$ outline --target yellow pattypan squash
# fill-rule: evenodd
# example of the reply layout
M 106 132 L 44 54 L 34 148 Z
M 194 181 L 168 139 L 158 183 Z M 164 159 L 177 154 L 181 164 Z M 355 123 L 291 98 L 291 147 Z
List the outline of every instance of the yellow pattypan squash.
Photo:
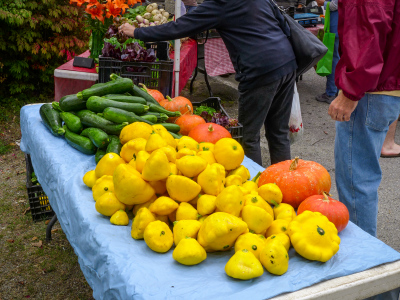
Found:
M 169 220 L 167 215 L 160 215 L 154 214 L 156 220 L 159 220 L 163 222 L 169 226 Z
M 197 141 L 190 137 L 186 136 L 182 136 L 179 140 L 177 144 L 177 147 L 178 151 L 184 148 L 187 148 L 196 152 L 196 154 L 199 150 L 199 144 Z
M 162 147 L 158 150 L 162 150 L 165 153 L 167 157 L 169 162 L 175 163 L 176 159 L 176 149 L 169 145 Z
M 150 153 L 153 151 L 165 146 L 167 146 L 167 144 L 163 138 L 157 133 L 153 132 L 149 137 L 146 144 L 145 148 L 145 152 L 146 151 Z
M 284 219 L 290 221 L 291 221 L 296 217 L 296 213 L 294 209 L 290 204 L 285 203 L 281 203 L 279 204 L 274 206 L 273 210 L 274 212 L 275 219 Z
M 207 142 L 200 142 L 199 145 L 199 151 L 206 151 L 213 152 L 214 150 L 215 145 L 213 143 Z
M 120 155 L 125 161 L 129 163 L 132 160 L 136 160 L 136 157 L 139 151 L 144 151 L 146 146 L 147 140 L 143 138 L 138 138 L 131 140 L 124 144 L 121 149 L 120 154 Z
M 200 215 L 208 215 L 214 212 L 216 208 L 216 196 L 212 195 L 204 194 L 200 196 L 197 201 L 197 210 Z
M 173 222 L 173 229 L 174 243 L 176 247 L 183 238 L 187 237 L 190 237 L 196 239 L 197 237 L 198 232 L 201 226 L 201 222 L 200 222 L 196 220 L 181 220 Z
M 288 229 L 290 221 L 283 219 L 275 219 L 277 220 L 273 220 L 271 225 L 268 228 L 265 234 L 265 238 L 266 236 L 267 238 L 272 235 L 280 233 L 288 234 Z
M 165 193 L 166 191 L 166 180 L 159 180 L 157 181 L 149 181 L 148 183 L 152 186 L 155 191 L 155 192 L 157 195 L 161 195 Z
M 96 211 L 105 216 L 111 216 L 116 212 L 119 210 L 125 210 L 125 205 L 119 201 L 116 197 L 114 193 L 110 192 L 107 192 L 100 197 L 99 198 L 96 202 L 95 207 Z
M 272 241 L 265 244 L 264 248 L 260 251 L 260 260 L 262 264 L 266 269 L 270 273 L 276 275 L 281 275 L 285 273 L 288 269 L 289 263 L 289 256 L 287 251 L 283 245 L 278 241 Z
M 176 159 L 179 159 L 187 155 L 196 155 L 196 151 L 193 150 L 189 148 L 183 148 L 179 150 L 178 150 L 176 154 Z
M 248 169 L 243 165 L 240 165 L 239 167 L 233 170 L 229 171 L 228 175 L 226 176 L 235 175 L 239 175 L 242 179 L 242 184 L 249 180 L 250 178 L 250 173 Z
M 176 219 L 177 221 L 184 220 L 197 220 L 199 216 L 198 211 L 190 204 L 186 202 L 181 202 L 179 205 L 179 206 L 176 211 Z
M 167 215 L 171 213 L 176 210 L 179 206 L 177 202 L 170 198 L 165 196 L 160 196 L 162 197 L 157 198 L 150 206 L 149 208 L 151 212 L 160 215 Z
M 281 191 L 279 187 L 274 183 L 268 183 L 263 185 L 258 188 L 258 194 L 266 201 L 270 204 L 273 205 L 281 204 L 283 196 Z
M 249 180 L 245 182 L 244 182 L 242 186 L 242 187 L 246 189 L 252 193 L 257 193 L 258 195 L 258 186 L 254 181 L 250 180 Z
M 147 181 L 154 181 L 166 179 L 170 174 L 170 167 L 168 159 L 165 153 L 160 150 L 156 150 L 158 151 L 153 151 L 149 157 L 146 161 L 143 167 L 142 174 L 142 178 Z
M 161 221 L 157 220 L 148 224 L 144 232 L 144 239 L 146 243 L 149 248 L 156 252 L 163 253 L 169 251 L 172 246 L 173 242 L 173 236 L 172 232 L 167 224 Z
M 272 235 L 267 238 L 266 237 L 265 243 L 268 243 L 272 241 L 278 241 L 284 246 L 287 251 L 289 251 L 290 245 L 291 245 L 289 236 L 287 234 L 283 233 L 280 233 Z
M 248 230 L 246 223 L 240 219 L 228 213 L 222 212 L 215 212 L 207 217 L 203 222 L 198 233 L 197 239 L 207 252 L 222 251 L 226 251 L 233 247 L 237 237 L 244 233 Z
M 125 226 L 129 224 L 129 218 L 127 214 L 124 210 L 120 210 L 116 212 L 111 216 L 110 221 L 112 224 L 121 226 Z
M 178 175 L 179 172 L 177 168 L 175 163 L 171 162 L 169 163 L 170 167 L 171 175 Z
M 147 160 L 150 156 L 151 155 L 147 152 L 143 150 L 142 150 L 137 153 L 135 161 L 136 170 L 142 174 L 143 168 Z
M 161 124 L 153 124 L 152 127 L 154 131 L 155 132 L 159 134 L 159 133 L 163 131 L 167 131 L 167 129 Z
M 110 175 L 112 176 L 117 166 L 121 164 L 125 164 L 125 160 L 121 158 L 118 154 L 114 153 L 106 153 L 100 160 L 97 164 L 95 169 L 96 177 L 99 178 L 105 175 Z
M 93 199 L 96 201 L 105 193 L 110 192 L 114 192 L 114 189 L 113 176 L 108 175 L 104 175 L 96 181 L 97 182 L 93 185 L 92 190 Z
M 201 190 L 201 186 L 197 183 L 189 178 L 179 175 L 170 175 L 167 179 L 166 183 L 167 191 L 171 198 L 177 201 L 183 202 L 187 202 L 197 197 Z
M 91 170 L 87 172 L 86 172 L 84 176 L 83 177 L 83 181 L 86 186 L 90 188 L 92 188 L 96 182 L 98 178 L 95 173 L 95 170 Z
M 214 155 L 217 162 L 224 166 L 226 170 L 233 170 L 237 168 L 242 164 L 244 157 L 244 152 L 243 148 L 240 143 L 235 140 L 231 138 L 222 138 L 215 143 L 214 151 Z
M 173 254 L 173 259 L 180 263 L 184 265 L 195 265 L 200 263 L 205 260 L 207 256 L 206 252 L 203 247 L 199 244 L 197 240 L 190 237 L 185 237 L 187 238 L 182 239 L 178 246 L 174 249 Z
M 224 212 L 229 213 L 237 217 L 239 217 L 241 211 L 244 205 L 244 201 L 245 201 L 243 193 L 241 189 L 237 186 L 232 185 L 223 189 L 216 199 L 216 206 L 218 210 Z
M 131 234 L 132 238 L 137 239 L 143 239 L 143 237 L 145 229 L 148 225 L 150 223 L 156 220 L 154 215 L 150 212 L 148 208 L 144 207 L 141 207 L 137 212 L 133 220 L 131 230 Z
M 140 204 L 133 205 L 133 207 L 132 211 L 133 215 L 137 215 L 136 214 L 140 208 L 144 207 L 149 208 L 152 203 L 158 198 L 155 194 L 150 200 Z
M 339 249 L 340 239 L 338 232 L 334 224 L 329 221 L 327 217 L 318 212 L 305 211 L 297 216 L 290 222 L 288 231 L 291 242 L 296 252 L 305 258 L 310 260 L 314 260 L 324 262 L 328 261 L 331 257 L 335 255 Z
M 235 252 L 237 252 L 246 249 L 250 251 L 255 255 L 258 260 L 259 256 L 262 249 L 265 245 L 265 242 L 259 235 L 255 234 L 248 232 L 250 233 L 245 233 L 239 236 L 235 243 L 235 248 L 234 246 Z
M 207 165 L 205 170 L 199 174 L 197 178 L 197 182 L 201 187 L 204 193 L 216 196 L 221 193 L 221 192 L 224 188 L 225 178 L 225 170 L 223 173 L 222 171 L 219 164 L 213 164 L 211 165 Z
M 192 178 L 199 175 L 205 169 L 208 164 L 207 161 L 202 158 L 198 156 L 191 156 L 187 155 L 179 159 L 177 159 L 175 163 L 178 169 L 183 175 L 187 177 Z
M 225 187 L 232 186 L 230 185 L 242 186 L 242 177 L 240 175 L 236 175 L 234 174 L 226 177 L 225 182 Z
M 271 206 L 260 196 L 256 194 L 248 194 L 246 195 L 245 196 L 245 206 L 247 205 L 251 205 L 259 207 L 263 209 L 267 212 L 272 216 L 272 219 L 274 219 L 274 212 Z
M 120 133 L 120 141 L 122 145 L 123 145 L 129 141 L 138 138 L 143 138 L 147 140 L 150 136 L 153 131 L 153 130 L 152 126 L 146 123 L 142 122 L 135 122 L 133 123 L 128 125 L 123 128 Z
M 241 216 L 242 216 L 243 221 L 247 223 L 249 230 L 254 232 L 257 233 L 261 233 L 268 229 L 272 223 L 273 221 L 273 217 L 267 212 L 263 209 L 259 207 L 251 205 L 247 205 L 243 207 Z
M 225 271 L 227 275 L 233 278 L 244 280 L 247 280 L 262 276 L 264 271 L 261 263 L 252 252 L 246 249 L 241 250 L 236 252 L 229 260 L 225 266 Z
M 133 168 L 128 165 L 122 164 L 116 168 L 113 178 L 114 186 L 114 191 L 118 199 L 123 203 L 128 205 L 137 204 L 143 203 L 149 201 L 155 194 L 155 190 L 144 180 L 131 169 Z
M 177 145 L 177 143 L 173 136 L 166 130 L 165 131 L 161 131 L 157 133 L 164 139 L 164 140 L 167 144 L 167 145 L 176 149 Z
M 199 151 L 198 153 L 197 151 L 197 156 L 201 157 L 202 158 L 207 161 L 208 164 L 211 164 L 216 163 L 216 162 L 213 152 L 209 151 Z

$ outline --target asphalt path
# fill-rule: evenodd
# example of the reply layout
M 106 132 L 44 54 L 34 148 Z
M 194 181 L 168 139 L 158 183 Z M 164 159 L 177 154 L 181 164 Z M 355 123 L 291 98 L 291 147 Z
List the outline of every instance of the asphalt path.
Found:
M 316 161 L 325 167 L 331 176 L 332 181 L 331 194 L 338 200 L 335 179 L 334 150 L 335 128 L 335 121 L 331 120 L 327 112 L 329 105 L 315 100 L 315 96 L 324 92 L 326 79 L 317 75 L 314 70 L 309 70 L 297 84 L 300 99 L 304 129 L 302 137 L 292 145 L 291 150 L 292 158 L 298 156 L 302 159 Z M 380 158 L 382 173 L 382 181 L 378 191 L 379 195 L 379 205 L 377 238 L 396 250 L 400 252 L 400 157 L 398 158 Z M 211 88 L 214 95 L 221 98 L 229 114 L 233 117 L 237 117 L 237 85 L 233 75 L 225 76 L 209 77 Z M 183 93 L 194 101 L 201 101 L 209 96 L 206 87 L 203 74 L 198 74 L 194 82 L 194 91 L 191 96 L 187 89 Z M 270 163 L 268 148 L 265 138 L 262 138 L 263 167 L 268 167 Z M 395 141 L 400 144 L 400 128 L 398 124 Z

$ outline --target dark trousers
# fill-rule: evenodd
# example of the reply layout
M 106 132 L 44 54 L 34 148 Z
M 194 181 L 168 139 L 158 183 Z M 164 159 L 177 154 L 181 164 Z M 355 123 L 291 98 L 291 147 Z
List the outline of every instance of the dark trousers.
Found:
M 268 144 L 271 161 L 272 164 L 282 161 L 291 159 L 290 150 L 290 142 L 288 137 L 289 129 L 289 121 L 294 91 L 295 75 L 295 71 L 278 80 L 260 87 L 240 92 L 239 99 L 238 120 L 243 126 L 243 146 L 245 155 L 260 165 L 262 165 L 262 161 L 260 143 L 260 131 L 263 125 L 265 126 L 265 133 Z

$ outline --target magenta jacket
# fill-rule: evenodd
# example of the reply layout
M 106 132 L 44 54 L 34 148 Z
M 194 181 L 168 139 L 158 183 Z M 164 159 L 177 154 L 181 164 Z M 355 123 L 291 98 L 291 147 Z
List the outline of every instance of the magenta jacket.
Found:
M 339 0 L 339 16 L 338 29 L 340 45 L 340 59 L 336 67 L 335 76 L 335 83 L 338 88 L 342 90 L 345 96 L 352 100 L 357 101 L 361 99 L 366 92 L 400 90 L 400 0 Z

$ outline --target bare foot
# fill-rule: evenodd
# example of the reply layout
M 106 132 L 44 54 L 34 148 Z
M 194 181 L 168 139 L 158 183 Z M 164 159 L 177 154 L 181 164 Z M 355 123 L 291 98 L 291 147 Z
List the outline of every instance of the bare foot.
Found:
M 382 155 L 387 156 L 391 156 L 400 155 L 400 145 L 394 143 L 389 147 L 382 147 L 381 154 Z

